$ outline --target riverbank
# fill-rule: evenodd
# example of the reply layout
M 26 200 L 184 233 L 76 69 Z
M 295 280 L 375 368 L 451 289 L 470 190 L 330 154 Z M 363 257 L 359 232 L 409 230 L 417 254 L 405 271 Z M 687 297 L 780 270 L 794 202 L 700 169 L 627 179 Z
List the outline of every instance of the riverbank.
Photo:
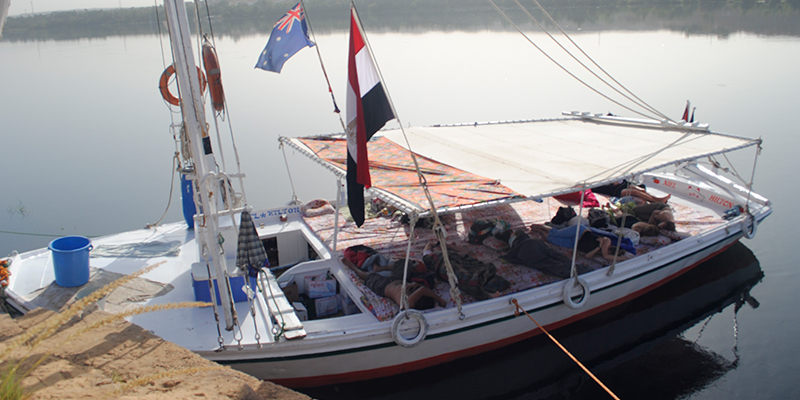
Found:
M 258 379 L 207 360 L 183 348 L 156 336 L 136 325 L 124 321 L 119 321 L 81 333 L 77 338 L 67 341 L 74 333 L 109 314 L 94 310 L 79 318 L 75 317 L 32 349 L 27 345 L 19 345 L 4 358 L 0 366 L 5 371 L 11 361 L 20 361 L 20 371 L 27 371 L 44 356 L 43 360 L 20 382 L 33 399 L 77 399 L 100 398 L 138 399 L 249 399 L 302 400 L 308 397 L 281 386 Z M 6 314 L 0 314 L 0 351 L 11 345 L 13 340 L 27 329 L 58 314 L 48 310 L 38 309 L 18 318 L 12 318 Z

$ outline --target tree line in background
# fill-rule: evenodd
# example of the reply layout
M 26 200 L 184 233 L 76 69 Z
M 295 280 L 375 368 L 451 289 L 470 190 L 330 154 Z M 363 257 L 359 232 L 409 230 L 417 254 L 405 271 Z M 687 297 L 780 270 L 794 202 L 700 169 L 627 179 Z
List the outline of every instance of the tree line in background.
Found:
M 773 35 L 800 36 L 800 0 L 739 0 L 717 1 L 681 0 L 540 0 L 543 7 L 564 27 L 585 31 L 600 30 L 644 30 L 665 29 L 681 31 L 691 34 L 713 34 L 722 36 L 737 32 Z M 163 6 L 133 8 L 78 10 L 9 17 L 4 30 L 4 40 L 12 41 L 45 40 L 68 40 L 114 36 L 166 33 Z M 511 28 L 487 0 L 366 0 L 355 2 L 366 28 L 375 31 L 392 31 L 437 30 L 444 31 L 507 30 Z M 199 19 L 203 31 L 217 35 L 237 37 L 270 32 L 273 25 L 298 0 L 282 1 L 259 0 L 254 2 L 232 2 L 225 0 L 214 0 L 195 3 L 187 3 L 191 22 L 195 28 Z M 312 28 L 318 33 L 347 29 L 349 0 L 307 0 L 306 7 Z M 494 0 L 497 4 L 527 28 L 537 29 L 510 0 Z M 526 7 L 541 22 L 549 25 L 542 13 L 530 1 L 522 0 Z

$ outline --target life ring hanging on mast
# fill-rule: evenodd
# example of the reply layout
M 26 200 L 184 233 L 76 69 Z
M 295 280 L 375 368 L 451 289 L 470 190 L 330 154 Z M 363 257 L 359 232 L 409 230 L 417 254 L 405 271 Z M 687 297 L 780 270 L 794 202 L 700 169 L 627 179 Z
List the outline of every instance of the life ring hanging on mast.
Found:
M 160 78 L 159 85 L 159 89 L 164 100 L 173 105 L 178 106 L 180 105 L 180 99 L 172 94 L 169 89 L 169 79 L 176 73 L 174 64 L 172 64 L 165 69 Z M 205 92 L 207 85 L 207 81 L 206 76 L 198 66 L 197 69 L 198 76 L 201 86 L 201 95 Z
M 205 38 L 202 50 L 205 71 L 208 77 L 210 96 L 214 110 L 221 111 L 224 109 L 224 94 L 221 79 L 221 72 L 219 66 L 218 58 L 214 48 L 209 42 Z

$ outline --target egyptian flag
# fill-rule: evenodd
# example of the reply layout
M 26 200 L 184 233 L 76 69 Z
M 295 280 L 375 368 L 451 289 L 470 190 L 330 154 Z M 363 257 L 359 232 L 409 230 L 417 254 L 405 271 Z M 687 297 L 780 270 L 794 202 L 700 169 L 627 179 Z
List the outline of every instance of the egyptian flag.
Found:
M 348 64 L 348 78 L 346 111 L 347 131 L 347 189 L 349 210 L 358 227 L 364 223 L 364 188 L 371 188 L 367 150 L 367 143 L 375 133 L 383 127 L 385 123 L 395 117 L 381 82 L 374 62 L 365 41 L 365 36 L 355 9 L 351 7 L 351 22 Z
M 689 120 L 689 116 L 690 102 L 687 100 L 686 106 L 682 117 L 682 120 L 688 122 Z

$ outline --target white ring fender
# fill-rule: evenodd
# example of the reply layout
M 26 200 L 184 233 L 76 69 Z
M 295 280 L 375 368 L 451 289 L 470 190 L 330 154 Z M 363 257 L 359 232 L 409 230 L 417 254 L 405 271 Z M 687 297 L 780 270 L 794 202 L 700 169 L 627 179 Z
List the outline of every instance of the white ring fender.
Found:
M 584 306 L 588 299 L 590 295 L 590 291 L 588 283 L 584 280 L 580 278 L 577 278 L 577 281 L 581 288 L 583 292 L 579 301 L 575 302 L 572 297 L 571 294 L 574 283 L 574 278 L 568 278 L 565 283 L 562 294 L 564 303 L 570 308 L 574 310 L 580 309 Z
M 741 228 L 744 236 L 748 239 L 752 239 L 755 237 L 757 229 L 757 223 L 753 215 L 748 213 L 742 221 Z
M 391 331 L 392 337 L 398 345 L 407 348 L 416 346 L 424 340 L 428 332 L 429 326 L 423 314 L 415 310 L 406 310 L 396 315 L 393 321 Z M 400 332 L 403 321 L 413 319 L 417 321 L 419 325 L 419 330 L 415 336 L 408 338 L 403 337 Z

